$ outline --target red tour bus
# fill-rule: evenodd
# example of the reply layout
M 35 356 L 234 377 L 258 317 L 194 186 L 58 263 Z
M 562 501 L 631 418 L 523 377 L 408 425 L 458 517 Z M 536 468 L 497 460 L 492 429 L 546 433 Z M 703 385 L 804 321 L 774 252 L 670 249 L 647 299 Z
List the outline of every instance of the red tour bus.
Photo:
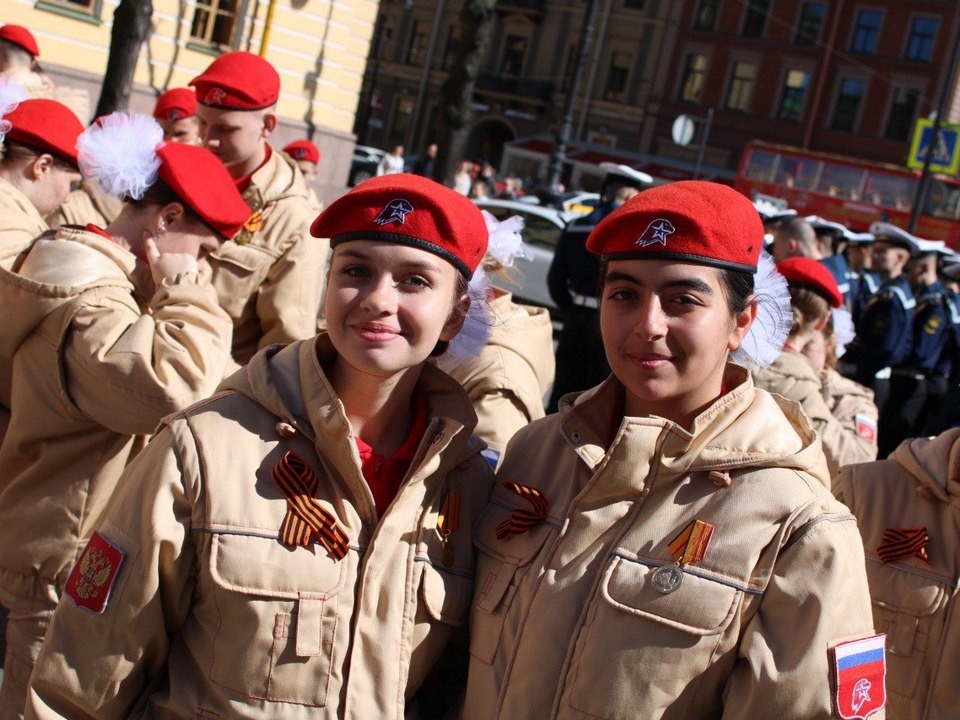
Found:
M 754 140 L 747 144 L 742 154 L 734 187 L 752 199 L 759 195 L 784 200 L 787 207 L 797 210 L 800 215 L 816 215 L 845 225 L 855 231 L 867 231 L 872 221 L 885 221 L 906 229 L 909 223 L 912 201 L 921 173 L 893 165 L 878 163 Z M 947 176 L 932 174 L 929 180 L 926 206 L 918 221 L 915 234 L 921 238 L 942 240 L 955 249 L 960 245 L 960 181 Z

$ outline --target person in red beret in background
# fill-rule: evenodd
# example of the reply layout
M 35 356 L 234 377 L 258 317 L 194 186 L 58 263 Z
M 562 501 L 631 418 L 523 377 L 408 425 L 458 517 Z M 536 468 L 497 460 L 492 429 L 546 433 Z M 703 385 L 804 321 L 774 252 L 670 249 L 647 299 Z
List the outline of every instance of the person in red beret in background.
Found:
M 153 115 L 164 131 L 164 140 L 170 142 L 178 142 L 188 144 L 200 144 L 199 133 L 199 121 L 196 114 L 198 104 L 195 92 L 189 88 L 172 88 L 159 96 L 154 106 Z
M 68 199 L 72 184 L 81 182 L 77 161 L 76 141 L 83 129 L 82 123 L 69 109 L 56 101 L 45 99 L 27 99 L 17 86 L 0 81 L 0 219 L 0 267 L 11 269 L 18 266 L 24 254 L 37 236 L 49 229 L 45 217 L 54 212 Z
M 210 257 L 214 286 L 226 311 L 234 321 L 233 357 L 242 365 L 264 346 L 312 337 L 318 329 L 318 314 L 329 241 L 309 237 L 309 225 L 316 215 L 310 204 L 306 182 L 293 161 L 283 153 L 275 152 L 267 141 L 278 123 L 275 108 L 280 92 L 280 76 L 269 62 L 250 52 L 237 51 L 218 56 L 203 73 L 188 83 L 195 88 L 201 140 L 225 165 L 254 215 L 234 242 L 227 243 Z
M 129 716 L 287 718 L 404 718 L 406 707 L 456 634 L 465 628 L 475 568 L 470 528 L 489 495 L 493 474 L 481 454 L 484 444 L 471 435 L 477 417 L 462 386 L 430 363 L 458 333 L 468 308 L 467 283 L 484 256 L 488 231 L 477 206 L 442 185 L 418 176 L 401 174 L 365 181 L 331 204 L 312 224 L 313 236 L 331 239 L 332 255 L 324 302 L 328 331 L 308 340 L 263 349 L 210 400 L 171 417 L 131 466 L 69 580 L 33 676 L 28 716 L 37 718 Z M 103 572 L 95 596 L 88 571 Z
M 825 340 L 824 333 L 835 314 L 848 312 L 841 307 L 844 299 L 830 269 L 815 259 L 803 257 L 790 257 L 778 263 L 777 268 L 788 282 L 793 322 L 783 350 L 769 367 L 756 370 L 753 375 L 756 386 L 799 403 L 821 440 L 831 480 L 843 465 L 875 460 L 877 456 L 876 429 L 877 415 L 852 418 L 845 423 L 834 415 L 825 397 L 820 374 L 827 358 L 812 360 L 804 352 L 812 340 Z
M 302 139 L 290 143 L 283 148 L 283 152 L 293 159 L 303 175 L 308 187 L 308 194 L 312 208 L 318 213 L 323 210 L 323 204 L 316 195 L 313 185 L 318 175 L 318 165 L 320 161 L 320 151 L 310 140 Z
M 162 417 L 212 394 L 228 370 L 235 369 L 230 357 L 231 323 L 202 270 L 207 255 L 240 230 L 250 213 L 220 161 L 204 148 L 162 142 L 162 131 L 152 118 L 117 113 L 103 118 L 79 136 L 78 160 L 86 176 L 96 176 L 108 192 L 126 198 L 120 216 L 107 227 L 62 227 L 36 239 L 16 273 L 0 269 L 0 304 L 5 310 L 0 342 L 0 390 L 9 394 L 10 424 L 0 451 L 0 599 L 9 611 L 0 716 L 11 719 L 23 714 L 28 678 L 59 596 L 71 590 L 92 599 L 104 591 L 103 563 L 71 585 L 70 570 L 93 531 L 124 467 L 140 451 Z
M 763 250 L 763 227 L 752 202 L 726 185 L 686 180 L 643 191 L 603 219 L 590 234 L 586 247 L 601 259 L 600 327 L 612 375 L 596 388 L 562 397 L 558 411 L 516 433 L 500 461 L 494 495 L 473 530 L 478 559 L 471 623 L 471 658 L 463 718 L 587 718 L 827 718 L 855 703 L 862 719 L 883 714 L 883 637 L 874 635 L 862 545 L 853 516 L 832 497 L 820 442 L 799 406 L 755 387 L 748 368 L 770 363 L 779 353 L 791 323 L 784 282 Z

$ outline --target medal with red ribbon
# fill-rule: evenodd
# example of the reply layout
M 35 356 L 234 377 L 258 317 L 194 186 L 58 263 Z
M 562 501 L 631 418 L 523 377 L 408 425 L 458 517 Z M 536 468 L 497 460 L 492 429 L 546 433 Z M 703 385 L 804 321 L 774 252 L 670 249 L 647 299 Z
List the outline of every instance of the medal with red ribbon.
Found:
M 442 561 L 445 566 L 452 566 L 455 561 L 455 556 L 452 541 L 452 536 L 459 527 L 460 511 L 460 495 L 457 491 L 449 490 L 437 518 L 437 532 L 441 539 L 442 547 Z
M 881 543 L 876 552 L 884 563 L 890 563 L 914 556 L 929 565 L 929 558 L 928 553 L 929 535 L 925 526 L 914 528 L 887 528 L 884 532 Z
M 701 520 L 696 519 L 684 528 L 668 545 L 668 549 L 675 560 L 675 564 L 662 566 L 656 569 L 652 576 L 652 582 L 656 590 L 665 594 L 675 591 L 683 581 L 683 566 L 701 561 L 706 555 L 714 531 L 716 526 Z

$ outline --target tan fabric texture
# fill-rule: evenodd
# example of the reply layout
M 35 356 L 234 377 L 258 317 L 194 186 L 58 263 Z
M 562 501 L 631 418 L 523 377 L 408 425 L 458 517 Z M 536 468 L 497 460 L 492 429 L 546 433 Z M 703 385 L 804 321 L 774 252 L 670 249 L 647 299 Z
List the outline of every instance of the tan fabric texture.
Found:
M 867 569 L 877 630 L 887 634 L 886 642 L 888 715 L 899 720 L 938 720 L 956 716 L 960 701 L 960 686 L 957 682 L 957 668 L 960 663 L 960 620 L 958 616 L 957 579 L 960 575 L 960 429 L 952 429 L 934 438 L 909 439 L 900 445 L 887 460 L 844 467 L 837 481 L 837 495 L 856 515 L 866 552 Z M 877 553 L 887 529 L 925 528 L 929 536 L 927 551 L 929 563 L 912 555 L 885 564 Z
M 415 692 L 451 638 L 467 621 L 475 567 L 470 528 L 489 497 L 492 473 L 480 454 L 483 444 L 469 434 L 476 417 L 462 388 L 433 366 L 425 366 L 416 388 L 427 400 L 430 423 L 397 498 L 378 518 L 348 421 L 322 370 L 334 353 L 325 335 L 313 340 L 265 350 L 225 384 L 225 392 L 174 417 L 131 465 L 99 530 L 128 553 L 101 616 L 77 608 L 67 595 L 59 606 L 33 676 L 28 718 L 93 717 L 103 718 L 196 717 L 403 719 L 405 700 Z M 277 537 L 289 505 L 271 477 L 273 468 L 289 450 L 301 455 L 319 479 L 318 504 L 334 515 L 349 537 L 349 553 L 337 561 L 317 544 L 288 550 Z M 437 527 L 439 513 L 451 491 L 460 499 L 459 521 L 445 555 Z
M 242 195 L 253 213 L 261 213 L 262 225 L 259 229 L 246 229 L 209 256 L 208 261 L 212 270 L 212 283 L 223 307 L 234 321 L 233 358 L 241 364 L 245 364 L 256 351 L 270 344 L 309 338 L 316 334 L 329 246 L 329 240 L 310 237 L 309 228 L 316 215 L 309 203 L 306 184 L 298 168 L 284 153 L 273 151 L 268 161 L 254 173 L 251 184 Z
M 91 224 L 101 228 L 105 228 L 118 217 L 122 209 L 122 202 L 118 199 L 102 192 L 95 180 L 84 180 L 79 188 L 71 192 L 66 201 L 50 219 L 50 227 L 58 227 L 64 225 L 71 225 L 84 226 Z
M 0 270 L 0 302 L 5 310 L 5 330 L 0 336 L 0 401 L 13 409 L 10 425 L 0 453 L 0 599 L 7 603 L 56 602 L 79 550 L 89 537 L 124 468 L 165 415 L 211 394 L 221 380 L 229 355 L 231 325 L 210 286 L 198 284 L 197 275 L 185 274 L 157 289 L 136 281 L 135 257 L 100 234 L 62 228 L 36 241 L 17 275 Z M 147 300 L 138 300 L 137 287 L 152 288 Z
M 806 357 L 801 353 L 785 348 L 769 367 L 754 371 L 754 381 L 757 387 L 799 403 L 821 440 L 828 467 L 830 478 L 835 475 L 844 461 L 843 450 L 855 441 L 849 435 L 856 435 L 856 430 L 844 427 L 833 414 L 824 398 L 820 378 Z
M 842 375 L 832 368 L 827 368 L 819 374 L 822 385 L 822 393 L 831 412 L 843 428 L 843 432 L 836 434 L 831 443 L 835 448 L 836 455 L 841 466 L 863 462 L 870 462 L 877 459 L 878 449 L 875 432 L 878 424 L 879 412 L 874 400 L 873 391 Z M 865 418 L 872 423 L 873 436 L 869 437 L 858 431 L 858 418 Z
M 546 309 L 515 304 L 510 293 L 499 294 L 490 304 L 493 318 L 489 342 L 477 358 L 463 363 L 442 356 L 439 365 L 462 384 L 473 402 L 478 418 L 475 434 L 486 442 L 493 453 L 502 453 L 513 434 L 531 421 L 544 417 L 544 396 L 554 380 L 555 367 L 550 316 Z
M 755 388 L 746 370 L 730 365 L 724 381 L 731 390 L 701 414 L 688 431 L 659 417 L 620 418 L 624 389 L 614 376 L 588 392 L 565 396 L 558 413 L 526 426 L 510 443 L 498 470 L 495 494 L 473 530 L 478 553 L 477 584 L 471 614 L 471 660 L 464 719 L 627 718 L 690 720 L 702 718 L 830 718 L 833 712 L 829 648 L 841 641 L 873 634 L 861 541 L 853 517 L 824 487 L 828 480 L 820 443 L 798 405 Z M 682 582 L 673 592 L 661 593 L 653 586 L 656 569 L 675 563 L 668 545 L 697 519 L 716 527 L 704 557 L 683 567 Z M 517 509 L 530 510 L 530 505 L 502 486 L 508 480 L 541 490 L 550 504 L 546 519 L 520 534 L 499 539 L 496 530 Z
M 25 252 L 36 238 L 48 229 L 47 223 L 33 204 L 22 192 L 4 178 L 0 177 L 0 267 L 9 270 L 18 266 Z

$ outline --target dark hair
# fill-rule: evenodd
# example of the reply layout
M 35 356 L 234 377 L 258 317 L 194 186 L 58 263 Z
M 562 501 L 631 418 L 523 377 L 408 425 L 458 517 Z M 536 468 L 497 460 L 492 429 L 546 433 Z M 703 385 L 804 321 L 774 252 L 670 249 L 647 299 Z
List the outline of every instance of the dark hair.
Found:
M 202 224 L 217 236 L 221 236 L 220 232 L 211 227 L 185 200 L 177 195 L 162 179 L 157 178 L 146 190 L 140 199 L 125 197 L 124 201 L 138 208 L 154 207 L 161 207 L 175 202 L 181 204 L 184 208 L 185 217 L 192 222 Z
M 460 272 L 457 272 L 457 282 L 454 291 L 454 305 L 453 312 L 463 316 L 466 314 L 459 302 L 460 298 L 468 292 L 469 284 L 469 280 L 463 276 Z M 449 341 L 439 340 L 430 354 L 430 357 L 439 357 L 445 353 L 449 345 Z
M 726 268 L 720 268 L 720 282 L 727 300 L 728 307 L 732 315 L 739 314 L 747 308 L 754 293 L 754 275 L 748 272 Z M 609 261 L 605 260 L 600 263 L 599 281 L 597 296 L 602 297 Z

